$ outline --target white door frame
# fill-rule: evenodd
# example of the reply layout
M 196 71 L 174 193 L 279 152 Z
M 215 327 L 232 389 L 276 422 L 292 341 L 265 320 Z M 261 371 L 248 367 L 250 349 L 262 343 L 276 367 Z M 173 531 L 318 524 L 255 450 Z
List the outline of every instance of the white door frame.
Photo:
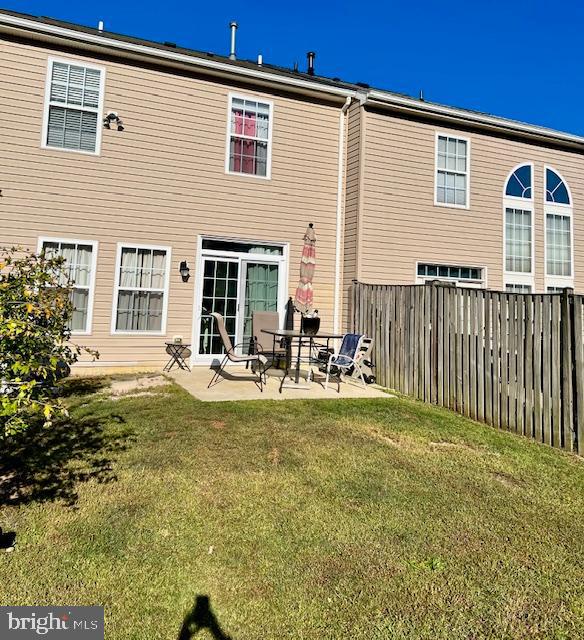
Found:
M 261 262 L 279 265 L 278 292 L 278 302 L 277 307 L 281 323 L 283 320 L 288 297 L 289 249 L 289 243 L 204 235 L 199 235 L 197 241 L 197 249 L 193 314 L 191 358 L 190 362 L 192 366 L 217 364 L 220 360 L 216 355 L 202 355 L 198 353 L 200 338 L 200 330 L 203 290 L 203 265 L 206 257 L 237 261 L 239 265 L 239 283 L 243 282 L 242 262 Z M 281 255 L 258 254 L 239 252 L 232 252 L 202 248 L 203 240 L 212 240 L 279 247 L 283 249 Z M 238 309 L 237 331 L 240 332 L 240 315 L 244 310 Z M 238 299 L 242 300 L 240 291 L 238 291 Z

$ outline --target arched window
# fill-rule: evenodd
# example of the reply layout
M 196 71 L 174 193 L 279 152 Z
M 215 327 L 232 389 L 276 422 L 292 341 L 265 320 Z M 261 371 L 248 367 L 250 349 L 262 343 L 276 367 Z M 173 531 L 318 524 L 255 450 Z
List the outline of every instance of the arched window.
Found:
M 545 166 L 545 200 L 544 205 L 545 227 L 545 278 L 547 291 L 554 291 L 566 287 L 573 287 L 574 280 L 573 265 L 573 227 L 572 222 L 573 206 L 570 190 L 567 183 L 555 169 Z
M 505 196 L 532 199 L 532 165 L 526 164 L 515 169 L 507 181 L 505 191 Z
M 503 199 L 504 211 L 504 285 L 506 290 L 513 291 L 532 291 L 534 284 L 533 253 L 533 164 L 525 163 L 514 168 L 506 180 Z
M 546 202 L 557 204 L 570 205 L 571 203 L 570 195 L 566 184 L 559 174 L 549 167 L 546 167 L 545 176 L 546 198 Z

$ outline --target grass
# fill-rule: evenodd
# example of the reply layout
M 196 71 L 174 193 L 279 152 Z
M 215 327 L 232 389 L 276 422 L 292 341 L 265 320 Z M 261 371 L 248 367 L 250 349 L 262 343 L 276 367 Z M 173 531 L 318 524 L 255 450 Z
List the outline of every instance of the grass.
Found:
M 107 639 L 174 640 L 197 596 L 207 596 L 219 626 L 233 639 L 411 639 L 550 638 L 561 640 L 584 637 L 584 463 L 581 459 L 407 399 L 225 403 L 200 403 L 175 386 L 165 387 L 159 395 L 111 400 L 100 390 L 103 380 L 70 386 L 71 421 L 48 432 L 13 443 L 0 468 L 4 499 L 0 511 L 0 525 L 18 534 L 14 553 L 0 553 L 0 604 L 104 604 Z M 208 626 L 210 615 L 199 616 L 202 598 L 193 618 Z M 197 639 L 223 636 L 203 628 Z

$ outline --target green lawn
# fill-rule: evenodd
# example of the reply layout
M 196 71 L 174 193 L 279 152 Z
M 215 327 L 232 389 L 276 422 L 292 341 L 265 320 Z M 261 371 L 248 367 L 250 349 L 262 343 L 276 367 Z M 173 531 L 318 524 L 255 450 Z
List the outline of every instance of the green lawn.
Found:
M 71 390 L 72 420 L 31 441 L 15 442 L 0 464 L 0 526 L 18 534 L 14 553 L 0 553 L 0 604 L 104 604 L 107 639 L 177 640 L 184 617 L 199 596 L 208 596 L 219 625 L 233 640 L 322 639 L 375 639 L 584 638 L 584 460 L 407 399 L 225 403 L 200 403 L 175 386 L 151 390 L 160 394 L 110 400 L 98 380 L 78 383 Z M 204 628 L 196 639 L 214 637 Z

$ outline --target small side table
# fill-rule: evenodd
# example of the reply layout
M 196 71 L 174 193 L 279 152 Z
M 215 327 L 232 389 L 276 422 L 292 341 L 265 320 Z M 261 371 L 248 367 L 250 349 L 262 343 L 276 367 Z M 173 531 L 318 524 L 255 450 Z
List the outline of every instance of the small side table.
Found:
M 182 343 L 166 342 L 166 350 L 170 357 L 170 358 L 162 371 L 170 371 L 175 364 L 182 370 L 186 370 L 190 372 L 190 368 L 186 362 L 185 357 L 185 352 L 189 350 L 191 345 L 190 344 Z

